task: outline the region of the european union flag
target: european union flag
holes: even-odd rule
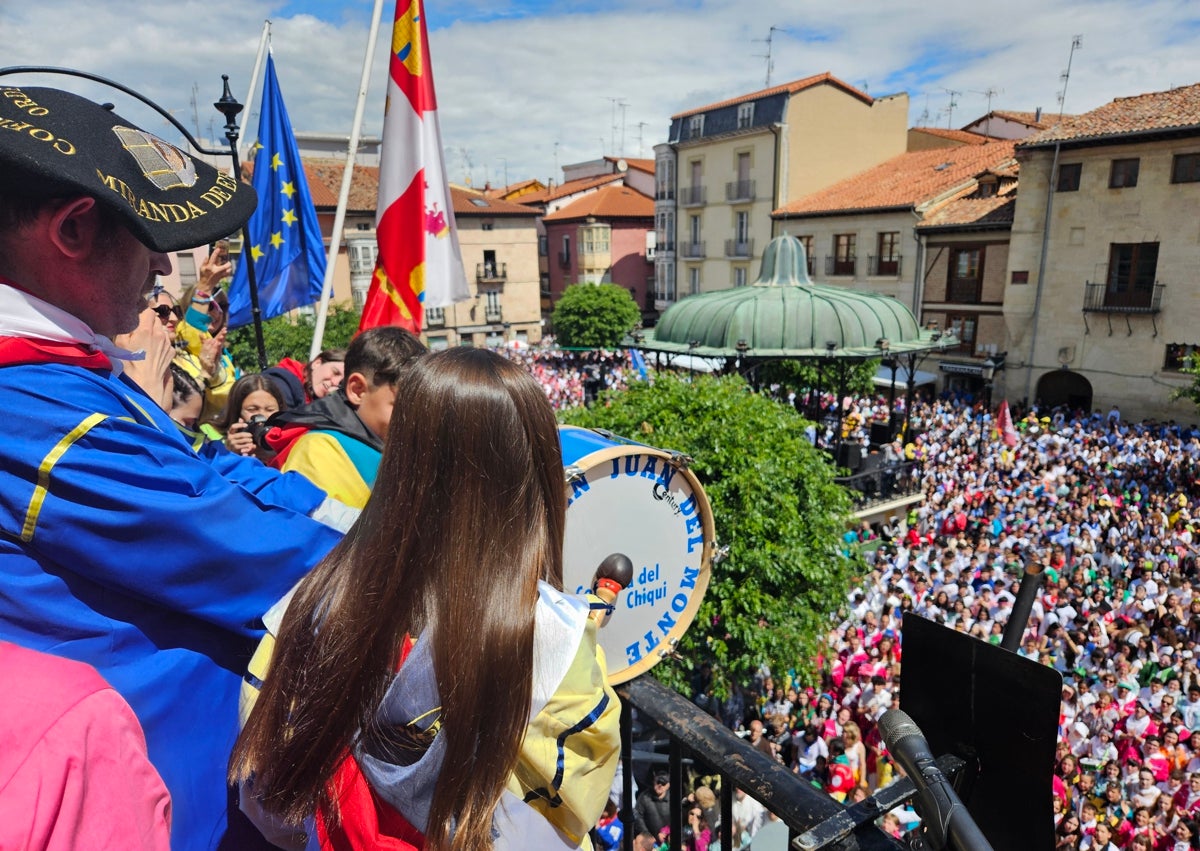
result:
[[[248,265],[254,263],[260,308],[264,320],[319,300],[326,268],[324,244],[295,139],[279,88],[272,56],[268,53],[252,182],[260,203],[248,223],[250,243],[244,246],[229,291],[229,327],[238,327],[252,323]]]

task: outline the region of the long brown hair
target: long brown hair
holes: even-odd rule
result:
[[[230,776],[235,782],[254,775],[254,789],[266,808],[297,824],[319,806],[336,818],[336,793],[328,782],[350,746],[394,740],[377,722],[376,711],[393,676],[405,635],[431,641],[446,749],[426,829],[427,849],[490,849],[493,813],[517,758],[531,706],[534,618],[539,578],[561,589],[566,496],[556,422],[543,390],[521,367],[485,350],[457,348],[420,358],[402,377],[373,496],[349,534],[302,582],[283,622],[270,675],[231,757]]]

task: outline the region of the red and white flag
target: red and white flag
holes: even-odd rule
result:
[[[425,307],[445,307],[470,297],[459,247],[449,188],[445,173],[423,0],[398,0],[395,15],[382,147],[376,225],[379,256],[360,322],[360,330],[383,325],[397,325],[420,334]]]
[[[1009,406],[1007,400],[1002,400],[997,415],[997,426],[1000,432],[1004,444],[1010,448],[1016,446],[1018,442],[1018,436],[1013,423]]]

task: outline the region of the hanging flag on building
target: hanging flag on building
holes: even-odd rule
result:
[[[1007,400],[1002,400],[997,415],[997,426],[1004,444],[1010,448],[1016,446],[1018,442],[1018,436],[1015,430]]]
[[[451,200],[444,167],[436,101],[422,0],[398,0],[394,24],[382,147],[376,225],[379,256],[360,322],[360,330],[382,325],[398,325],[418,334],[421,330],[424,308],[445,307],[470,297],[461,258]]]
[[[262,319],[267,319],[320,300],[326,264],[322,236],[295,139],[279,87],[272,56],[268,52],[252,181],[259,198],[258,206],[248,223],[250,242],[244,246],[229,290],[229,327],[238,327],[252,323],[248,265],[254,263]]]

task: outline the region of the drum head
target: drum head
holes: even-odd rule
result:
[[[613,616],[597,636],[606,656],[609,682],[617,685],[645,672],[670,653],[695,616],[709,582],[711,553],[715,533],[707,497],[692,473],[672,462],[671,454],[651,447],[611,443],[577,459],[564,456],[573,480],[570,484],[565,538],[564,585],[568,592],[583,593],[590,589],[597,566],[609,555],[620,551],[634,562],[633,582],[619,595]]]

